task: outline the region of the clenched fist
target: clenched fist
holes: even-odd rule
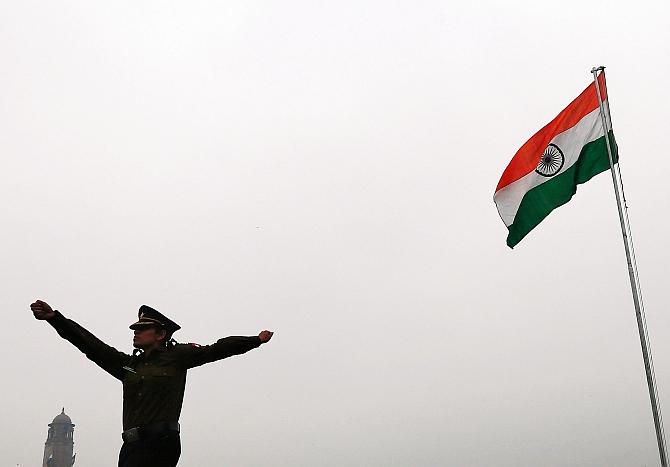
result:
[[[30,307],[36,319],[41,320],[47,320],[52,318],[55,316],[55,312],[53,310],[50,305],[43,301],[39,300],[31,304]]]
[[[261,343],[265,343],[269,341],[272,338],[273,334],[274,333],[267,330],[263,330],[265,331],[260,332],[258,336],[261,341]]]

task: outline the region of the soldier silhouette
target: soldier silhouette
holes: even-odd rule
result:
[[[60,336],[70,342],[101,368],[122,382],[123,388],[123,443],[119,456],[118,467],[176,467],[181,452],[179,418],[182,406],[188,369],[252,350],[269,341],[274,333],[265,330],[252,337],[234,336],[223,338],[211,345],[177,344],[172,338],[173,333],[180,329],[179,325],[151,307],[143,305],[139,309],[137,321],[129,326],[134,331],[133,342],[134,350],[132,355],[121,352],[103,342],[78,324],[67,318],[43,301],[39,300],[29,305],[36,319],[46,320]]]

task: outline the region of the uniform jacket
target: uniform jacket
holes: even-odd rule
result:
[[[56,311],[56,315],[47,321],[55,328],[59,335],[70,342],[101,368],[120,381],[123,386],[123,429],[148,425],[158,422],[178,421],[182,405],[186,381],[186,373],[188,369],[235,355],[242,354],[259,346],[261,342],[257,336],[252,337],[234,336],[223,338],[211,345],[199,346],[192,344],[177,344],[170,347],[153,350],[148,354],[130,355],[119,351],[103,342],[81,326]]]

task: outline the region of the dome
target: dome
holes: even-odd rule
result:
[[[67,415],[64,412],[64,407],[62,411],[62,412],[54,418],[52,423],[57,424],[72,424],[71,418]]]

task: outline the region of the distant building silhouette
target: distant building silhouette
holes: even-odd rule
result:
[[[69,416],[65,414],[63,409],[61,414],[57,415],[49,425],[48,435],[45,444],[42,467],[70,467],[74,465],[73,446],[73,437],[74,425]]]

